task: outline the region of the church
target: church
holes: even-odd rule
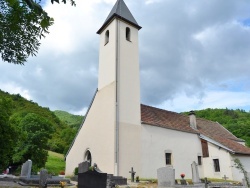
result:
[[[195,161],[198,166],[198,170],[201,178],[207,177],[220,179],[224,176],[231,180],[242,180],[243,175],[234,165],[234,159],[238,157],[246,170],[250,173],[250,148],[246,147],[244,141],[236,137],[217,122],[208,121],[204,119],[196,118],[192,111],[189,116],[145,105],[140,103],[140,83],[138,34],[141,27],[137,22],[126,5],[123,0],[117,0],[117,1],[104,23],[96,33],[100,35],[99,54],[99,64],[98,87],[85,116],[85,119],[78,132],[66,156],[66,175],[73,175],[74,171],[78,164],[84,161],[88,161],[93,165],[95,162],[103,172],[126,177],[130,177],[129,171],[133,168],[139,178],[157,178],[157,169],[167,166],[172,166],[175,170],[175,177],[180,179],[180,174],[184,173],[188,179],[192,179],[192,173],[191,164]]]

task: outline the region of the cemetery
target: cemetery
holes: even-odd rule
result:
[[[129,179],[120,176],[116,176],[101,171],[95,162],[92,167],[88,161],[81,162],[78,166],[78,174],[75,178],[73,184],[70,178],[66,178],[58,176],[54,176],[50,175],[46,169],[42,169],[39,174],[35,175],[31,175],[32,169],[32,160],[27,160],[22,166],[20,176],[15,176],[11,174],[6,174],[0,175],[0,187],[3,187],[1,182],[14,182],[17,186],[15,187],[37,187],[41,188],[52,187],[93,188],[138,188],[157,188],[177,188],[181,187],[194,188],[249,188],[248,182],[250,177],[250,173],[248,171],[247,176],[248,180],[244,179],[240,182],[235,182],[229,181],[227,176],[225,175],[221,178],[221,182],[210,182],[207,178],[201,179],[199,173],[196,162],[193,162],[190,166],[192,173],[192,179],[185,179],[185,173],[181,173],[179,177],[175,177],[175,169],[171,165],[160,168],[157,171],[157,180],[154,181],[150,180],[146,180],[140,181],[139,176],[135,177],[136,172],[132,166],[131,170],[127,173],[131,175],[131,178]]]

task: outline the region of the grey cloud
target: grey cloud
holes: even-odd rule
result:
[[[138,23],[143,27],[139,32],[140,67],[141,73],[141,90],[142,102],[154,106],[158,105],[168,100],[173,100],[180,93],[184,93],[190,97],[196,97],[201,101],[209,88],[223,89],[232,88],[230,80],[249,80],[250,50],[250,28],[241,24],[239,20],[250,18],[250,13],[248,9],[250,1],[238,1],[232,0],[224,1],[212,0],[208,1],[204,0],[199,1],[189,0],[170,0],[146,5],[144,0],[133,1],[127,0],[127,4]],[[70,111],[78,111],[88,106],[97,86],[99,36],[95,34],[112,8],[109,4],[102,3],[95,7],[95,14],[90,18],[91,22],[86,23],[81,20],[77,22],[85,27],[74,28],[78,31],[76,36],[72,32],[72,37],[77,41],[74,51],[67,54],[50,48],[46,42],[42,46],[37,57],[31,58],[25,66],[17,66],[5,63],[0,63],[0,78],[2,82],[14,83],[29,91],[32,100],[52,109],[60,109]],[[210,31],[202,42],[194,37],[200,33]],[[87,34],[78,37],[80,28]],[[249,84],[245,88],[249,90]]]
[[[248,70],[249,63],[249,50],[250,30],[234,23],[244,16],[249,16],[249,13],[240,11],[245,10],[246,1],[241,4],[234,1],[184,1],[163,1],[160,3],[146,5],[144,10],[140,16],[143,22],[143,31],[140,31],[140,48],[141,52],[140,57],[141,65],[142,101],[148,104],[154,105],[158,105],[165,100],[172,100],[178,93],[185,92],[187,96],[195,96],[198,98],[205,96],[204,90],[210,85],[218,85],[230,79],[238,79],[244,75],[249,78]],[[198,41],[194,39],[194,35],[211,28],[212,30],[211,36],[207,36],[207,42],[204,46]]]

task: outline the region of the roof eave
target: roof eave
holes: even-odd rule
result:
[[[205,140],[215,145],[217,145],[217,146],[226,150],[233,154],[236,154],[234,153],[236,152],[231,149],[218,142],[213,139],[202,134],[199,135],[200,138]]]
[[[236,155],[250,155],[250,153],[238,152],[233,153]]]
[[[77,134],[76,134],[74,139],[71,144],[64,158],[65,161],[67,157],[74,144],[77,137],[81,130],[81,128],[82,128],[87,117],[90,109],[93,103],[98,91],[98,89],[96,89],[94,96],[93,96],[89,106],[86,112],[83,120],[82,123],[79,128]]]
[[[112,14],[114,15],[110,17],[102,26],[97,32],[97,34],[100,34],[104,29],[104,27],[105,29],[108,24],[109,26],[109,24],[113,19],[117,18],[128,23],[133,26],[139,30],[142,28],[142,27],[137,24],[134,23],[115,13],[116,14]]]

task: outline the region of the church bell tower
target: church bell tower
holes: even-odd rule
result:
[[[139,139],[141,121],[140,106],[140,84],[139,63],[138,32],[141,28],[136,21],[123,0],[117,0],[117,1],[104,23],[97,32],[100,36],[99,68],[98,91],[101,91],[107,87],[113,85],[115,112],[115,147],[115,151],[114,155],[115,161],[115,174],[118,175],[122,174],[127,171],[125,165],[134,165],[138,162],[137,157],[129,159],[129,155],[134,151],[128,148],[133,144],[138,153],[140,151],[140,143]],[[129,170],[131,167],[127,166]],[[139,158],[139,153],[138,154],[138,160]]]
[[[84,121],[79,130],[66,156],[66,174],[70,176],[81,161],[90,161],[92,166],[95,162],[103,172],[120,176],[129,177],[129,172],[132,166],[139,175],[141,171],[140,156],[141,158],[141,123],[140,100],[140,85],[139,62],[138,37],[138,32],[141,28],[136,21],[123,0],[117,0],[117,1],[104,23],[97,32],[100,36],[99,68],[98,89],[95,94],[86,113]]]

